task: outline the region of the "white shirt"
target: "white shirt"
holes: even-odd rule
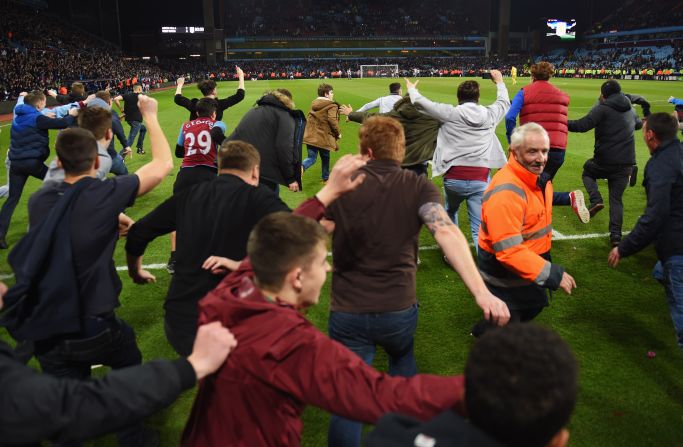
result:
[[[384,96],[364,105],[356,111],[359,112],[364,112],[374,108],[379,107],[379,113],[386,113],[392,110],[395,103],[399,101],[403,97],[398,94],[389,94],[391,95]]]

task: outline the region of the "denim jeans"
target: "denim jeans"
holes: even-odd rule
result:
[[[0,237],[5,237],[9,228],[13,213],[21,197],[26,182],[30,175],[42,181],[46,174],[48,169],[42,160],[34,159],[28,159],[26,160],[15,160],[11,162],[9,173],[9,193],[8,197],[0,210]]]
[[[139,131],[139,136],[137,144],[137,149],[142,149],[146,132],[146,127],[142,122],[136,121],[130,121],[127,123],[131,126],[130,132],[128,137],[127,146],[132,147],[136,137]]]
[[[41,345],[45,342],[36,342],[36,355],[44,373],[60,378],[72,378],[86,380],[91,376],[91,365],[98,364],[103,364],[114,369],[118,369],[141,364],[142,356],[137,346],[134,331],[125,321],[119,319],[113,315],[106,317],[89,317],[85,319],[86,335],[82,338],[74,340],[63,340],[45,351]],[[120,446],[135,446],[142,445],[144,438],[144,428],[141,420],[140,423],[121,429],[117,433]],[[58,444],[63,447],[73,447],[82,445],[79,439]]]
[[[653,275],[665,288],[670,312],[677,338],[678,345],[683,349],[683,255],[677,255],[669,258],[663,263],[659,262],[655,265]]]
[[[387,352],[389,359],[389,375],[412,376],[418,373],[413,353],[414,335],[417,326],[418,308],[416,303],[407,309],[394,312],[358,314],[341,312],[331,312],[329,319],[329,337],[343,344],[360,357],[366,363],[371,365],[374,359],[377,344]],[[362,423],[353,421],[333,415],[331,419],[328,434],[328,447],[347,447],[360,445],[362,427]]]
[[[320,155],[322,166],[322,180],[326,181],[329,177],[330,171],[330,151],[325,149],[321,149],[307,144],[308,157],[301,163],[305,171],[315,163],[317,158],[317,154],[320,153]]]
[[[488,186],[488,182],[476,180],[464,180],[444,179],[444,188],[446,199],[446,210],[449,216],[455,225],[458,225],[458,209],[463,200],[467,200],[468,213],[472,238],[474,245],[478,251],[478,234],[481,221],[482,200],[484,192]]]
[[[117,176],[124,175],[128,175],[128,170],[121,155],[118,152],[112,159],[112,164],[110,172]]]

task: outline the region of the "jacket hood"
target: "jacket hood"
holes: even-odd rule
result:
[[[471,127],[482,127],[487,123],[488,117],[488,112],[486,108],[476,103],[468,102],[467,103],[461,104],[456,107],[456,112],[461,120],[467,125]]]
[[[282,304],[266,301],[259,289],[255,286],[253,270],[249,261],[245,260],[239,265],[238,269],[226,276],[217,287],[199,302],[200,314],[200,320],[202,324],[215,321],[219,321],[226,327],[234,326],[248,319],[258,317],[273,310],[274,306],[281,306],[292,307]]]
[[[312,102],[311,106],[311,110],[315,112],[328,108],[331,106],[336,104],[335,102],[327,99],[321,98],[317,98]]]
[[[625,112],[631,109],[631,103],[629,99],[622,93],[617,93],[610,96],[604,100],[602,104],[615,110],[619,112]]]
[[[271,105],[285,108],[289,110],[294,110],[295,105],[292,99],[287,96],[276,90],[274,90],[265,93],[263,97],[257,101],[257,105]]]
[[[394,110],[398,113],[403,117],[409,120],[414,120],[418,118],[422,115],[415,107],[410,100],[409,95],[406,95],[394,104]]]
[[[20,116],[34,114],[39,113],[37,109],[34,107],[30,105],[26,104],[20,104],[15,107],[14,112],[16,116]]]

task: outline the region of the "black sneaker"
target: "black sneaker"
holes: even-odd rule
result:
[[[175,266],[176,262],[175,257],[175,252],[171,252],[168,262],[166,267],[169,274],[173,275],[175,272]]]
[[[138,148],[136,152],[138,153],[136,154],[143,155],[145,154],[145,152],[142,148]]]
[[[8,249],[9,246],[8,245],[6,241],[5,237],[1,237],[0,240],[0,249]]]

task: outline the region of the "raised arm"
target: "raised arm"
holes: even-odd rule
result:
[[[509,309],[505,303],[489,292],[475,264],[466,239],[458,227],[454,225],[442,205],[434,202],[423,204],[419,211],[420,217],[432,234],[448,260],[455,270],[459,274],[469,291],[475,298],[477,304],[482,310],[486,319],[501,326],[508,323],[510,316]]]
[[[364,112],[371,109],[376,108],[380,106],[380,97],[375,100],[365,104],[358,109],[357,112]]]
[[[185,79],[184,77],[179,77],[176,82],[177,84],[175,95],[182,95],[182,89],[184,85]]]
[[[507,90],[501,72],[497,70],[491,70],[492,81],[496,84],[497,90],[497,98],[494,103],[487,107],[488,113],[495,127],[503,118],[510,108],[511,105]]]
[[[524,104],[524,92],[521,88],[514,97],[511,103],[511,106],[507,113],[505,117],[506,125],[506,136],[509,144],[512,132],[516,126],[517,118]]]
[[[157,114],[158,104],[156,100],[148,96],[143,95],[139,95],[138,100],[138,105],[148,132],[150,138],[152,157],[151,161],[139,168],[135,173],[139,178],[140,185],[138,191],[138,196],[142,196],[158,185],[168,174],[173,167],[173,162],[168,142],[159,124]]]
[[[105,434],[139,421],[172,403],[185,390],[192,388],[196,381],[215,371],[221,366],[236,343],[232,334],[218,323],[199,327],[193,351],[189,358],[175,361],[157,361],[110,372],[105,377],[86,381],[69,379],[59,379],[36,371],[15,361],[5,352],[0,353],[0,381],[3,391],[0,400],[4,411],[0,413],[0,431],[3,435],[3,441],[13,445],[33,444],[45,440],[62,441],[86,439]]]
[[[421,112],[443,123],[447,121],[455,108],[454,106],[448,104],[436,103],[421,95],[416,88],[419,80],[414,83],[411,82],[407,79],[405,79],[408,91],[412,104]]]

